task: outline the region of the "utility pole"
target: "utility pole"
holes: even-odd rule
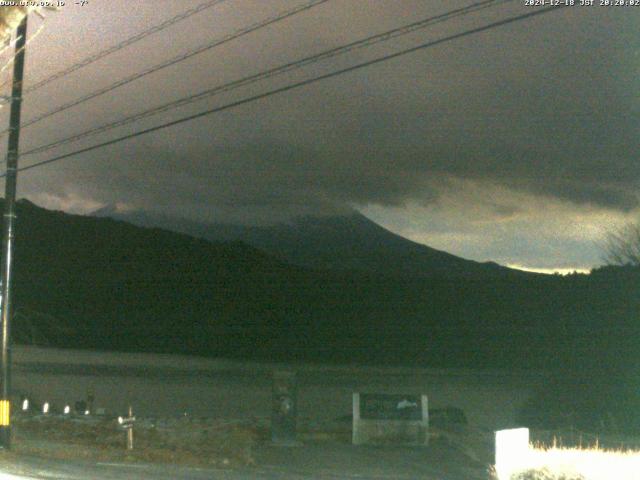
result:
[[[27,30],[27,16],[25,16],[17,29],[11,102],[5,189],[5,202],[3,220],[3,245],[1,271],[1,277],[2,281],[0,303],[1,328],[2,334],[1,338],[0,367],[1,380],[0,403],[0,448],[9,450],[11,441],[10,407],[11,385],[11,359],[10,326],[12,315],[12,271],[14,239],[14,229],[17,180],[17,172],[22,94],[22,90]]]

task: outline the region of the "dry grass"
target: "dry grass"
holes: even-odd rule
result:
[[[584,477],[580,476],[560,474],[550,471],[546,467],[541,469],[533,469],[521,472],[511,477],[511,480],[585,480]]]
[[[640,476],[640,451],[623,451],[603,450],[599,448],[567,448],[553,447],[548,449],[540,448],[532,448],[530,454],[530,460],[536,470],[549,472],[553,475],[549,479],[609,480],[638,480]],[[516,477],[516,479],[523,480],[530,477]]]
[[[583,448],[567,448],[554,446],[549,448],[541,447],[533,447],[518,461],[513,463],[519,467],[515,471],[495,476],[501,480],[636,480],[640,479],[640,451],[630,450],[604,450],[599,447]]]
[[[128,452],[125,448],[125,433],[113,419],[74,420],[51,416],[45,417],[16,418],[14,429],[13,452],[63,459],[88,459],[100,461],[139,461],[200,466],[243,466],[255,463],[252,454],[258,435],[255,427],[244,425],[216,425],[212,423],[177,422],[170,428],[163,428],[136,426],[134,433],[134,450]]]

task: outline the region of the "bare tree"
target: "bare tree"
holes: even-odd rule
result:
[[[604,243],[604,260],[608,265],[631,266],[640,266],[640,223],[632,223],[620,228],[614,232],[608,234]]]

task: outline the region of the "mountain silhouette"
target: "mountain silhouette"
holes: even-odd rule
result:
[[[382,264],[370,270],[356,269],[352,263],[352,268],[321,269],[293,265],[243,242],[215,242],[158,228],[143,228],[123,221],[49,211],[22,200],[17,207],[14,291],[15,316],[11,331],[18,342],[64,347],[173,353],[259,360],[413,365],[447,367],[543,367],[568,364],[585,365],[633,364],[640,336],[636,313],[640,310],[640,269],[603,269],[591,275],[556,276],[528,274],[501,274],[509,269],[469,262],[475,270],[444,269],[428,275],[405,273],[410,270]],[[357,218],[348,218],[334,234],[344,247],[345,229],[353,228],[358,239]],[[329,243],[335,242],[325,226],[304,228],[305,236],[315,231]],[[448,263],[452,258],[435,250],[434,257]],[[373,235],[394,239],[372,226]],[[378,240],[370,239],[372,249]],[[334,227],[335,219],[326,219]]]
[[[292,264],[316,269],[366,272],[380,274],[423,276],[438,275],[519,274],[523,273],[489,262],[482,263],[462,258],[412,241],[391,232],[359,213],[337,216],[308,216],[298,218],[288,223],[280,223],[268,226],[246,226],[227,224],[208,224],[137,211],[121,212],[113,207],[106,207],[93,213],[94,216],[114,218],[145,227],[158,227],[213,241],[241,241]]]

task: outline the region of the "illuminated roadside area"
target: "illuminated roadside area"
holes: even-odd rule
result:
[[[557,478],[595,480],[604,480],[609,479],[628,480],[640,478],[640,452],[636,451],[625,452],[600,450],[595,448],[587,449],[552,448],[547,450],[539,449],[531,449],[529,460],[530,468],[549,473],[542,478]]]
[[[515,429],[496,432],[496,459],[495,472],[498,480],[634,480],[640,479],[640,451],[624,450],[607,450],[596,447],[578,448],[555,447],[548,448],[532,446],[528,441],[528,429]]]
[[[2,472],[0,466],[0,480],[35,480],[34,477],[23,476],[21,475],[16,475]]]

